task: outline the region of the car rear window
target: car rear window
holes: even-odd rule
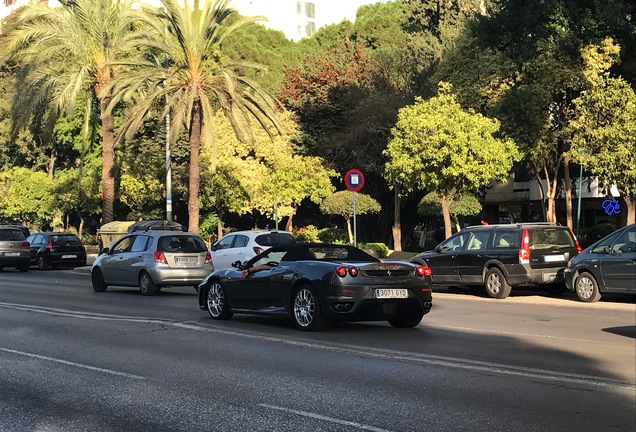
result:
[[[261,234],[254,239],[256,243],[261,246],[268,246],[283,245],[295,243],[295,241],[292,235],[287,233],[269,233],[265,234]]]
[[[1,230],[0,231],[0,241],[21,241],[26,240],[26,238],[24,234],[21,230],[17,229],[3,229]]]
[[[169,236],[162,236],[158,243],[158,250],[161,251],[175,253],[179,252],[190,253],[194,253],[203,252],[207,250],[203,241],[199,237],[180,235],[173,235]]]
[[[575,247],[574,239],[568,228],[539,228],[530,230],[530,248],[534,250],[541,249]]]
[[[71,235],[53,235],[52,234],[51,239],[53,245],[64,245],[68,244],[73,245],[78,245],[81,243],[79,238],[77,236]]]

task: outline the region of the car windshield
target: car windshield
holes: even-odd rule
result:
[[[26,238],[21,230],[15,229],[2,229],[4,230],[0,230],[0,241],[21,241],[26,239]]]
[[[159,239],[158,248],[159,251],[175,253],[179,252],[192,253],[204,252],[206,249],[205,245],[201,239],[193,236],[177,235],[173,235],[169,236],[164,236]]]
[[[555,247],[560,248],[574,247],[574,240],[568,229],[564,228],[542,228],[540,229],[532,230],[530,234],[530,249],[534,250],[539,249],[546,249]]]
[[[256,243],[261,246],[270,246],[291,244],[295,242],[293,236],[287,233],[266,233],[268,234],[263,234],[256,237],[255,240]]]

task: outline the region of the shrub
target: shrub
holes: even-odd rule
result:
[[[345,229],[333,228],[326,228],[321,230],[320,229],[318,236],[320,241],[325,243],[344,244],[349,244],[349,239],[347,231]]]
[[[316,227],[312,225],[308,225],[300,232],[296,234],[296,241],[299,243],[313,243],[320,242],[319,236],[320,230]]]
[[[378,258],[385,258],[389,255],[389,250],[387,246],[383,243],[359,243],[358,247],[368,253]]]

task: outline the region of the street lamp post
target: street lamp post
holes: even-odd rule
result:
[[[170,117],[169,100],[167,95],[166,98],[166,105],[168,106],[168,110],[166,116],[166,137],[165,154],[166,180],[166,220],[171,221],[173,220],[172,213],[172,198],[171,194],[172,184],[171,161],[170,134],[170,128],[171,126],[170,121]]]

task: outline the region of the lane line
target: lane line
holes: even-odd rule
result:
[[[132,374],[92,366],[56,358],[39,355],[0,347],[0,351],[8,353],[20,355],[32,358],[54,362],[66,365],[100,372],[112,375],[120,376],[133,379],[142,380],[146,378],[144,377]]]
[[[305,411],[301,411],[288,408],[280,407],[272,405],[264,404],[259,404],[259,406],[288,413],[295,414],[301,416],[330,422],[347,426],[353,427],[358,429],[370,431],[375,432],[391,432],[391,431],[384,429],[368,425],[360,424],[360,423],[343,420]]]
[[[475,360],[429,354],[382,349],[346,344],[332,345],[324,343],[307,342],[300,340],[293,340],[256,333],[250,334],[237,331],[212,327],[196,322],[178,322],[153,318],[139,318],[124,316],[97,314],[93,317],[88,313],[80,313],[62,310],[4,303],[0,303],[0,307],[87,319],[104,320],[154,324],[195,331],[214,333],[313,349],[345,353],[383,359],[397,360],[415,363],[419,363],[483,373],[513,376],[574,384],[614,391],[635,391],[636,383],[590,375],[579,374]]]

